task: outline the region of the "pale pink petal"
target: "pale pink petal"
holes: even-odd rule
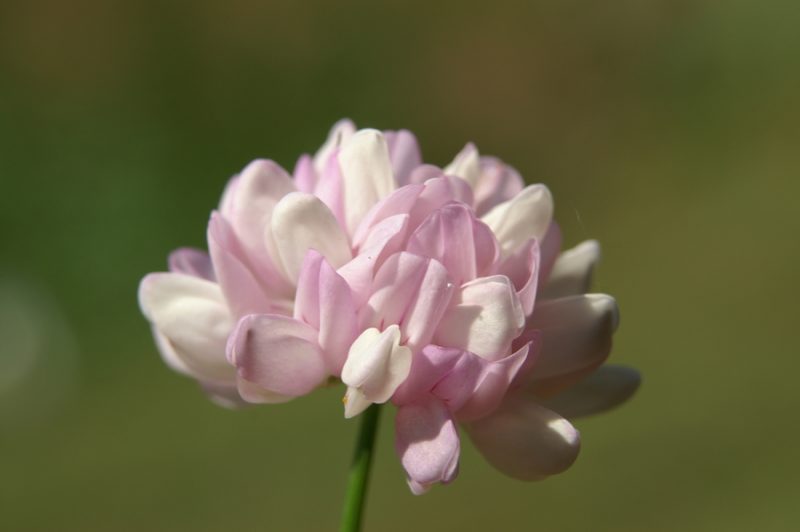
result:
[[[376,130],[366,129],[357,132],[343,143],[338,158],[343,180],[346,227],[351,235],[365,215],[376,203],[390,194],[396,187],[386,141],[382,133]]]
[[[481,172],[478,151],[474,144],[468,143],[449,165],[444,168],[444,172],[446,175],[459,177],[465,180],[470,186],[474,188],[480,177]]]
[[[538,304],[530,321],[528,327],[542,331],[543,339],[543,349],[529,378],[540,380],[567,374],[598,366],[604,361],[610,352],[613,334],[618,324],[618,310],[615,300],[610,296],[599,294],[588,294],[552,300],[543,301]]]
[[[480,358],[460,349],[443,347],[431,344],[426,346],[414,355],[408,378],[404,382],[398,389],[392,399],[393,403],[397,405],[409,404],[417,401],[422,397],[427,396],[441,380],[451,373],[464,357]],[[477,377],[471,381],[473,388],[477,381]]]
[[[338,272],[347,282],[352,289],[356,304],[360,306],[364,304],[370,296],[375,272],[387,257],[399,251],[406,237],[409,215],[395,215],[385,219],[373,227],[362,244],[358,254],[350,261],[341,267]]]
[[[236,386],[236,390],[241,399],[247,403],[258,404],[277,404],[287,402],[294,398],[293,396],[283,395],[267,390],[256,384],[248,381],[238,375]]]
[[[489,463],[505,474],[521,480],[537,480],[565,471],[576,460],[580,447],[580,439],[578,431],[565,419],[553,412],[529,400],[504,401],[503,405],[492,414],[473,423],[468,428],[468,432],[475,446]]]
[[[495,206],[509,200],[524,189],[524,181],[516,170],[494,157],[480,157],[480,176],[474,187],[475,203],[475,211],[478,216],[482,216]]]
[[[344,188],[343,180],[336,155],[339,151],[335,151],[333,156],[329,160],[322,173],[318,175],[318,180],[313,193],[328,207],[335,217],[341,227],[345,227],[346,223],[345,219]]]
[[[214,271],[209,254],[201,250],[187,247],[175,249],[168,257],[169,272],[180,273],[197,277],[214,282],[216,281]]]
[[[210,253],[221,288],[231,312],[237,317],[255,313],[269,313],[277,310],[278,299],[289,299],[285,296],[281,297],[282,281],[276,277],[269,278],[257,277],[249,266],[249,260],[228,223],[222,216],[214,211],[209,222],[207,235]],[[266,282],[271,282],[271,286],[264,286]]]
[[[478,277],[488,275],[499,255],[499,248],[490,229],[476,218],[469,207],[462,203],[453,202],[446,205],[430,214],[411,236],[407,246],[409,252],[438,260],[446,267],[454,282],[459,285]]]
[[[518,250],[506,257],[499,265],[497,272],[508,277],[514,286],[525,314],[529,316],[533,310],[537,292],[540,264],[540,252],[538,243],[535,239],[531,239]]]
[[[509,279],[504,276],[497,275],[489,277],[480,278],[463,285],[454,297],[453,304],[447,311],[441,321],[434,337],[434,344],[460,348],[490,360],[496,360],[507,356],[513,339],[521,333],[525,322],[524,314],[515,290]]]
[[[409,130],[400,130],[398,131],[388,131],[384,133],[387,143],[394,175],[399,187],[408,184],[410,175],[413,170],[422,164],[421,153],[416,137]]]
[[[431,213],[449,203],[455,201],[472,205],[472,192],[468,184],[463,180],[454,176],[444,176],[430,179],[424,183],[424,187],[410,213],[410,226],[412,230],[419,226]]]
[[[422,184],[429,180],[434,178],[443,177],[444,173],[442,169],[434,165],[428,164],[422,164],[412,171],[409,177],[409,183],[414,184]]]
[[[396,451],[408,476],[410,486],[415,494],[420,494],[436,483],[448,483],[457,477],[460,448],[459,436],[454,422],[446,407],[439,401],[433,399],[426,402],[402,406],[398,409],[395,420],[396,439],[395,444]]]
[[[504,253],[509,254],[523,246],[531,237],[541,241],[550,225],[553,213],[553,201],[550,192],[545,185],[530,185],[511,199],[496,206],[483,216],[482,220],[493,230]]]
[[[284,316],[263,314],[246,316],[239,321],[231,335],[227,345],[227,357],[237,368],[240,377],[270,392],[288,396],[298,396],[307,394],[324,382],[328,376],[325,361],[316,342],[318,332],[304,323]]]
[[[350,347],[357,335],[357,313],[351,290],[346,282],[317,251],[308,251],[299,277],[295,308],[295,318],[307,323],[319,331],[318,342],[328,364],[329,373],[339,375]]]
[[[404,252],[390,256],[378,271],[374,281],[372,294],[362,316],[362,324],[381,328],[393,324],[398,324],[403,332],[403,342],[414,351],[428,344],[443,314],[448,306],[455,288],[445,268],[437,261]]]
[[[459,421],[465,422],[482,418],[496,410],[500,405],[513,380],[520,370],[529,355],[529,346],[528,344],[511,355],[494,362],[487,361],[480,359],[480,371],[473,389],[463,396],[463,401],[459,405],[454,404],[450,407],[457,412]],[[438,397],[441,393],[440,388],[444,383],[440,383],[435,393]]]
[[[292,283],[296,283],[305,256],[310,248],[319,252],[335,267],[340,267],[352,258],[347,237],[328,207],[315,196],[297,192],[287,195],[275,206],[271,222],[272,241],[286,276]]]
[[[609,410],[627,401],[637,390],[641,382],[641,376],[635,369],[623,366],[611,365],[603,365],[586,378],[567,390],[546,400],[542,401],[543,405],[565,417],[572,419],[595,414]]]
[[[600,247],[598,242],[594,240],[588,240],[571,249],[564,251],[558,258],[542,290],[541,297],[545,299],[550,299],[586,293],[590,290],[592,272],[600,257]]]
[[[306,193],[313,193],[317,183],[317,174],[314,168],[312,158],[308,154],[304,154],[298,159],[293,172],[293,176],[297,190]]]
[[[540,253],[541,255],[539,273],[539,286],[545,286],[545,281],[548,279],[561,250],[562,240],[562,233],[559,225],[554,219],[548,228],[543,240],[540,243]]]
[[[405,215],[411,211],[418,199],[424,189],[424,185],[408,185],[397,189],[388,196],[376,204],[365,216],[353,235],[353,248],[362,248],[367,237],[371,233],[373,228],[385,219],[401,214]]]
[[[338,151],[342,144],[356,132],[356,126],[350,119],[342,119],[335,124],[331,129],[325,142],[313,157],[313,165],[318,175],[324,172],[330,159],[333,155],[334,151]]]
[[[157,273],[147,275],[140,284],[138,297],[142,312],[158,332],[157,339],[168,342],[169,349],[166,354],[162,349],[162,354],[180,362],[172,363],[174,368],[185,370],[197,378],[214,381],[232,381],[234,373],[232,368],[225,359],[225,344],[228,334],[233,326],[233,321],[218,285],[200,278],[176,273]]]

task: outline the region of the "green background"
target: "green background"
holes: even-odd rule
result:
[[[342,418],[341,389],[328,389],[285,405],[230,413],[207,402],[193,383],[168,370],[159,359],[136,303],[136,284],[145,273],[164,269],[167,251],[182,245],[204,246],[206,220],[228,177],[256,157],[270,157],[291,168],[299,153],[316,149],[335,120],[348,115],[362,127],[409,128],[418,134],[427,161],[445,165],[467,140],[517,166],[527,180],[550,185],[568,246],[593,236],[604,244],[596,289],[617,296],[623,314],[612,360],[639,367],[645,384],[632,403],[601,417],[580,421],[584,450],[571,471],[542,483],[519,483],[491,469],[465,440],[459,480],[419,498],[410,495],[393,449],[391,415],[384,416],[365,525],[373,531],[795,530],[799,521],[797,296],[800,88],[800,16],[793,2],[702,1],[536,2],[143,2],[56,0],[0,3],[0,529],[78,531],[332,530],[336,527],[356,424]]]

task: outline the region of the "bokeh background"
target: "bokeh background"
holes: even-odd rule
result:
[[[255,157],[270,157],[290,168],[299,153],[316,149],[334,121],[346,115],[362,126],[415,130],[428,161],[445,165],[467,140],[515,165],[530,182],[546,182],[553,190],[567,245],[594,236],[605,246],[596,288],[617,296],[623,315],[612,360],[641,368],[645,383],[633,402],[602,417],[579,422],[585,448],[571,471],[543,483],[523,484],[496,473],[465,442],[460,479],[421,498],[409,494],[392,446],[392,415],[384,416],[366,520],[367,530],[708,531],[796,530],[799,525],[797,292],[800,173],[800,13],[790,1],[455,2],[45,1],[9,1],[0,7],[0,530],[116,531],[335,530],[356,424],[342,420],[340,389],[324,390],[286,405],[231,413],[208,403],[194,385],[162,365],[136,303],[136,284],[146,272],[164,269],[167,251],[182,245],[204,246],[205,225],[227,179]]]

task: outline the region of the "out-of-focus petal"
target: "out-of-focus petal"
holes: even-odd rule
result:
[[[350,119],[342,119],[335,124],[331,129],[325,142],[316,153],[313,158],[313,165],[318,175],[324,171],[334,151],[339,149],[342,144],[356,132],[356,126]]]
[[[530,185],[511,199],[494,207],[481,219],[493,230],[502,249],[506,254],[514,252],[527,242],[531,237],[540,240],[544,237],[552,219],[553,211],[553,201],[550,192],[545,185]]]
[[[562,243],[562,234],[559,224],[553,220],[547,230],[543,239],[540,244],[540,252],[541,256],[539,272],[539,282],[540,286],[544,286],[545,282],[548,278],[560,252]]]
[[[352,258],[347,237],[326,205],[313,195],[296,192],[288,195],[275,206],[271,224],[272,241],[285,272],[291,282],[296,283],[305,256],[309,249],[317,250],[335,267],[339,267]]]
[[[391,324],[398,324],[401,330],[403,343],[416,350],[428,344],[450,302],[455,288],[445,268],[438,261],[403,252],[390,256],[379,269],[374,280],[372,294],[361,316],[362,325],[382,328]]]
[[[169,256],[168,261],[169,271],[176,273],[180,273],[197,277],[214,282],[216,281],[214,271],[209,254],[204,251],[198,249],[186,247],[175,249]]]
[[[469,207],[461,203],[452,202],[433,212],[412,234],[406,249],[411,253],[435,259],[445,266],[454,282],[458,285],[486,275],[492,270],[499,255],[499,247],[490,229],[483,223],[477,220]]]
[[[277,404],[287,402],[294,398],[293,396],[283,395],[267,390],[254,383],[250,382],[240,376],[237,379],[237,392],[242,399],[247,403],[260,404]]]
[[[394,176],[399,186],[408,184],[410,175],[413,170],[422,164],[420,148],[416,138],[414,134],[407,130],[401,130],[397,131],[390,131],[384,133],[387,143]]]
[[[234,373],[232,368],[225,359],[225,343],[233,323],[218,284],[195,277],[176,273],[156,273],[147,275],[139,285],[139,301],[142,312],[172,348],[172,354],[197,378],[214,381],[232,381]]]
[[[294,312],[295,318],[307,323],[319,331],[318,343],[326,359],[330,374],[339,375],[350,347],[357,335],[357,314],[350,287],[345,281],[318,252],[311,250],[306,256],[299,278]]]
[[[524,189],[524,181],[516,170],[495,157],[480,157],[480,177],[474,186],[475,210],[478,216],[482,216],[495,206],[512,198]]]
[[[359,131],[343,143],[338,159],[343,179],[345,214],[348,233],[352,234],[363,217],[376,203],[390,194],[396,187],[386,141],[382,133],[376,130],[366,129]]]
[[[540,252],[537,239],[530,239],[525,245],[505,258],[500,264],[497,270],[499,274],[507,276],[511,281],[515,288],[525,315],[529,316],[533,310],[537,294],[540,259]]]
[[[313,165],[313,159],[307,154],[303,154],[298,160],[292,173],[296,187],[299,192],[309,193],[313,193],[316,186],[318,177]]]
[[[402,406],[398,409],[395,420],[396,439],[395,444],[396,451],[409,478],[409,485],[415,494],[422,494],[434,483],[447,483],[455,479],[458,472],[458,463],[460,451],[460,443],[457,428],[447,408],[439,401],[432,399],[428,401]]]
[[[308,393],[320,385],[328,377],[327,366],[316,342],[317,332],[305,323],[284,316],[260,314],[246,316],[239,320],[227,344],[227,357],[238,369],[238,373],[241,378],[259,386],[267,391],[287,396],[300,396]]]
[[[590,290],[592,272],[600,257],[600,247],[598,242],[594,240],[588,240],[573,248],[565,251],[559,256],[542,290],[541,297],[545,299],[552,299],[586,293]]]
[[[552,300],[543,301],[538,304],[529,323],[530,328],[541,330],[543,337],[543,348],[531,375],[534,380],[541,380],[598,366],[605,360],[611,350],[612,336],[618,324],[618,309],[615,301],[611,296],[600,294],[588,294]]]
[[[373,328],[365,330],[352,344],[342,371],[342,381],[349,387],[345,399],[345,417],[350,418],[362,412],[370,403],[383,403],[389,400],[396,390],[408,375],[412,356],[410,349],[400,345],[400,329],[395,325],[391,325],[383,331]]]
[[[465,180],[473,190],[480,177],[480,164],[478,151],[474,144],[468,143],[456,156],[452,162],[443,169],[446,175],[456,176]]]
[[[576,460],[580,447],[580,439],[578,431],[564,418],[530,400],[505,401],[501,407],[490,415],[472,423],[468,428],[468,432],[476,447],[491,465],[507,475],[522,480],[538,480],[565,470]]]
[[[345,212],[344,183],[337,157],[338,151],[335,151],[322,173],[318,175],[317,183],[313,192],[331,211],[341,227],[346,227]]]
[[[613,365],[603,365],[588,377],[565,391],[546,400],[540,401],[546,407],[557,412],[563,416],[572,419],[595,414],[609,410],[627,401],[637,390],[641,382],[641,376],[635,369],[623,366]]]
[[[499,275],[480,278],[464,285],[457,291],[452,305],[443,317],[434,336],[434,343],[463,349],[490,360],[497,360],[508,354],[512,340],[519,335],[525,325],[525,316],[515,289],[507,277]]]

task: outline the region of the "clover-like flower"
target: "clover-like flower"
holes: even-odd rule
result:
[[[578,433],[567,419],[601,410],[623,402],[639,385],[634,370],[603,366],[618,319],[616,304],[610,296],[586,294],[600,247],[591,240],[563,253],[550,192],[544,185],[525,186],[518,172],[495,158],[481,157],[474,146],[468,145],[445,169],[423,164],[415,137],[410,132],[357,131],[350,121],[339,122],[315,157],[301,156],[292,176],[271,161],[255,161],[230,181],[208,227],[209,253],[183,248],[170,255],[170,273],[149,274],[141,283],[139,297],[164,359],[174,368],[197,379],[217,401],[227,404],[284,402],[339,379],[345,384],[344,415],[353,418],[374,404],[396,404],[396,447],[413,493],[422,493],[435,483],[448,483],[457,475],[460,444],[457,426],[460,422],[487,460],[507,475],[536,480],[564,470],[575,460],[579,446]]]

